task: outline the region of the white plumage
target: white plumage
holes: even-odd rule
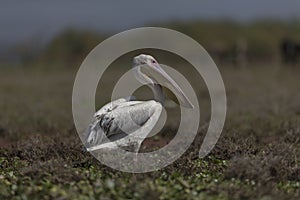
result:
[[[145,101],[137,101],[132,97],[121,98],[107,104],[95,113],[94,120],[87,129],[86,146],[88,151],[93,151],[104,148],[133,147],[133,152],[138,152],[140,146],[143,141],[151,131],[159,119],[162,111],[162,106],[164,102],[164,96],[160,82],[162,81],[171,87],[172,91],[177,94],[177,97],[184,106],[193,107],[193,106],[177,84],[160,66],[156,60],[152,56],[142,54],[133,58],[133,65],[137,80],[144,84],[148,84],[153,91],[155,100]]]

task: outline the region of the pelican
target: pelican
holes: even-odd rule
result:
[[[148,135],[158,121],[162,111],[165,100],[165,96],[162,89],[162,83],[167,86],[176,96],[181,105],[189,108],[193,108],[193,104],[189,100],[177,83],[163,70],[160,65],[154,57],[150,55],[141,54],[133,58],[133,69],[136,79],[143,84],[147,84],[152,90],[154,94],[154,100],[142,101],[138,101],[133,97],[120,98],[105,105],[94,114],[93,121],[87,129],[86,134],[85,145],[88,151],[93,151],[106,148],[112,149],[122,147],[132,147],[133,151],[137,153],[138,152],[143,141]]]

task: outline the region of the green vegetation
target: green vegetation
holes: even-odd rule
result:
[[[224,51],[229,57],[233,54],[238,43],[242,41],[246,44],[247,48],[249,60],[257,61],[261,60],[265,60],[269,61],[278,58],[279,54],[279,49],[282,39],[289,38],[298,41],[300,40],[300,23],[297,21],[286,23],[287,22],[269,21],[261,21],[245,24],[241,24],[230,21],[213,21],[209,22],[205,21],[195,21],[197,22],[183,23],[172,23],[166,26],[182,32],[192,37],[205,47],[209,51]]]
[[[68,63],[74,64],[75,63],[82,62],[82,59],[97,45],[102,41],[104,37],[103,37],[98,34],[92,32],[82,31],[78,31],[70,29],[63,32],[58,36],[51,41],[47,47],[43,56],[43,57],[47,63],[52,63],[56,61],[62,61]]]
[[[156,26],[169,28],[177,30],[191,37],[200,43],[213,57],[217,61],[231,63],[235,61],[235,57],[237,53],[237,48],[245,48],[247,60],[252,62],[261,61],[278,61],[280,58],[280,45],[283,39],[287,38],[296,41],[300,41],[300,21],[285,22],[275,21],[261,21],[242,24],[230,21],[195,21],[193,22],[176,22],[160,24],[154,24],[151,26]],[[87,31],[72,29],[68,29],[59,34],[54,38],[45,46],[39,47],[35,40],[16,47],[15,51],[19,56],[22,61],[27,61],[30,65],[34,62],[43,63],[61,64],[59,66],[69,66],[79,65],[88,53],[98,44],[112,34]]]
[[[71,111],[71,98],[72,86],[76,70],[63,68],[57,69],[45,68],[41,70],[37,68],[5,68],[0,70],[0,199],[299,199],[300,195],[300,118],[299,69],[285,66],[274,65],[272,66],[252,66],[248,68],[235,68],[228,66],[221,69],[228,95],[228,114],[225,128],[216,146],[209,156],[203,159],[197,157],[199,149],[209,116],[209,97],[204,86],[199,86],[197,95],[201,99],[202,121],[198,136],[191,147],[181,158],[171,165],[158,171],[144,174],[132,174],[115,171],[101,164],[90,155],[82,150],[82,144],[74,128]],[[113,77],[118,78],[121,67],[116,70],[108,70],[103,82],[114,83]],[[102,104],[107,100],[107,94],[100,91],[97,97]],[[171,123],[166,126],[165,133],[172,133],[177,128]],[[198,81],[199,77],[192,75],[193,81]]]

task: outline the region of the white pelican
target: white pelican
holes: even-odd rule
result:
[[[92,122],[87,130],[86,137],[86,146],[88,151],[94,151],[99,149],[108,148],[129,147],[133,147],[133,151],[137,153],[143,140],[145,139],[159,119],[165,99],[161,84],[164,83],[176,96],[181,104],[186,107],[193,108],[193,106],[176,82],[164,71],[153,56],[142,54],[133,58],[133,70],[138,81],[151,87],[154,94],[154,100],[144,101],[136,101],[131,97],[122,98],[108,103],[95,113],[93,122]]]

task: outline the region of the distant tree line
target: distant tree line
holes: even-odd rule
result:
[[[76,63],[81,62],[88,53],[105,38],[98,33],[87,31],[83,31],[70,29],[63,32],[52,40],[46,47],[42,58],[48,62],[51,62]]]
[[[242,24],[230,21],[195,21],[191,22],[174,22],[166,24],[153,24],[155,25],[169,28],[177,30],[188,35],[199,42],[211,55],[216,62],[225,62],[242,65],[248,62],[267,61],[279,59],[282,54],[283,60],[292,59],[297,60],[293,57],[298,57],[298,45],[293,52],[289,54],[283,52],[290,52],[292,48],[292,41],[296,44],[300,39],[300,22],[296,21],[292,22],[263,21],[245,24]],[[76,64],[80,63],[91,50],[102,41],[110,35],[108,34],[101,34],[97,32],[68,29],[59,34],[45,46],[37,51],[32,51],[23,47],[18,47],[22,59],[28,61],[38,61],[50,63]],[[30,54],[30,51],[35,53]]]
[[[275,21],[261,21],[250,23],[242,24],[230,21],[219,21],[203,22],[199,22],[184,23],[172,23],[169,27],[174,28],[189,35],[202,44],[205,48],[213,57],[216,61],[235,63],[265,61],[280,60],[285,56],[282,52],[282,43],[287,40],[300,44],[300,22],[298,21],[287,22]],[[298,57],[298,54],[293,56]]]

